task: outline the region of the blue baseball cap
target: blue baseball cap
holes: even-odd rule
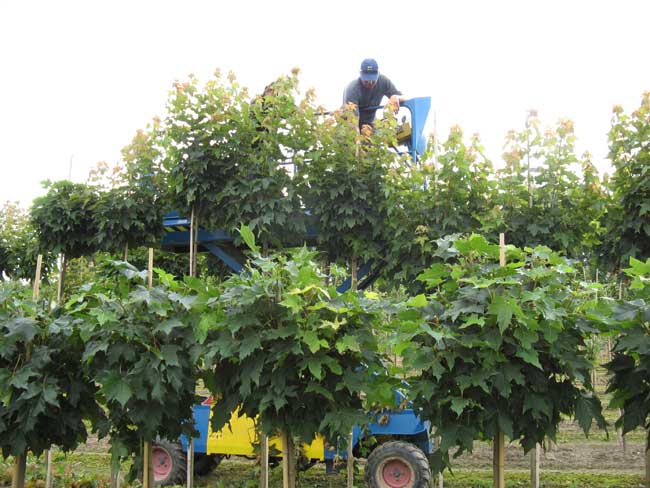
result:
[[[377,81],[379,73],[378,70],[378,64],[375,59],[367,58],[362,61],[360,69],[360,79],[363,81]]]

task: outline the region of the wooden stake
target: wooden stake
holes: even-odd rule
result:
[[[621,430],[620,437],[620,441],[623,454],[625,455],[626,453],[626,440],[625,433],[624,435],[622,428]],[[619,416],[622,417],[624,416],[624,409],[619,409]]]
[[[347,460],[346,467],[347,465],[347,488],[353,488],[354,484],[354,465],[353,442],[353,434],[351,431],[348,437]],[[358,278],[357,259],[355,255],[353,255],[350,265],[351,269],[351,290],[356,292],[358,285]]]
[[[52,450],[51,448],[46,451],[46,471],[45,488],[51,488],[52,484]]]
[[[67,265],[67,261],[64,253],[60,253],[60,267],[58,283],[57,290],[57,304],[60,305],[63,299],[64,289],[64,283]]]
[[[438,488],[443,488],[444,486],[444,481],[443,474],[441,471],[438,476]],[[438,449],[441,443],[441,438],[440,436],[436,436],[434,440],[435,447]]]
[[[198,250],[198,244],[199,220],[199,210],[195,209],[192,220],[191,224],[192,242],[192,272],[191,276],[196,277],[198,272],[197,270]]]
[[[35,277],[33,285],[33,300],[38,301],[40,294],[40,283],[41,279],[42,261],[42,256],[40,253],[37,257],[37,261],[36,268]]]
[[[504,463],[505,448],[504,433],[498,428],[493,443],[493,486],[496,488],[505,488]],[[506,266],[505,243],[505,234],[500,232],[499,239],[499,256],[500,266]]]
[[[505,455],[504,444],[505,444],[503,432],[499,428],[495,436],[493,444],[493,488],[505,488],[504,465],[504,459]]]
[[[645,461],[645,487],[650,488],[650,429],[646,433],[646,440]]]
[[[646,488],[650,488],[650,429],[646,433],[645,456],[645,484]]]
[[[625,434],[623,434],[623,429],[621,429],[621,449],[623,449],[623,454],[624,456],[627,449],[627,444],[625,441]],[[618,299],[623,301],[623,281],[622,279],[618,289]],[[611,337],[608,337],[607,340],[609,343],[609,355],[607,359],[611,360],[613,359]],[[650,479],[648,473],[648,454],[646,451],[646,480]],[[625,414],[625,410],[621,408],[618,411],[621,418]]]
[[[152,474],[152,445],[150,441],[144,441],[143,446],[143,488],[154,488],[154,482]]]
[[[15,457],[14,467],[12,481],[12,488],[24,488],[26,471],[26,464],[27,452],[23,454]],[[37,262],[33,287],[33,299],[36,303],[39,298],[41,274],[42,262],[42,255],[37,255]],[[31,344],[28,344],[26,351],[26,360],[29,361],[31,357]]]
[[[37,258],[37,262],[35,278],[33,288],[33,298],[36,303],[40,299],[40,287],[42,263],[42,256],[40,253]],[[48,449],[46,452],[46,471],[45,488],[51,488],[52,484],[52,450]],[[63,276],[61,276],[59,281],[60,283],[60,289],[59,293],[62,293],[63,281]],[[57,299],[59,304],[62,299],[61,294]]]
[[[152,458],[152,445],[151,441],[143,441],[143,488],[153,488],[154,484]],[[148,257],[148,272],[147,277],[148,289],[151,290],[153,285],[153,248],[149,248]]]
[[[296,488],[296,480],[295,461],[293,440],[287,432],[282,432],[281,437],[283,456],[282,466],[283,468],[283,488]]]
[[[500,252],[499,254],[500,266],[504,266],[506,265],[505,244],[505,234],[500,232],[499,236],[499,240]]]
[[[193,488],[194,484],[194,441],[193,437],[188,439],[187,460],[187,475],[186,482],[187,480],[186,488]]]
[[[348,439],[347,456],[347,488],[354,488],[354,464],[353,441],[353,432],[350,432]]]
[[[268,436],[262,433],[261,436],[261,457],[260,464],[261,468],[260,479],[260,488],[269,488],[268,482],[269,478],[269,452]]]
[[[154,250],[153,248],[149,248],[148,259],[148,287],[150,290],[153,286],[153,270],[154,254]]]
[[[531,469],[531,488],[540,488],[540,445],[536,444],[534,449],[530,451]]]
[[[195,215],[195,208],[193,205],[192,207],[190,219],[190,228],[189,261],[190,261],[189,266],[189,276],[191,277],[195,276],[195,261],[196,259],[194,253],[194,237]]]

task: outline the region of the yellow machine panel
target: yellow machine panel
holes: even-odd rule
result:
[[[221,431],[213,432],[211,427],[211,423],[208,424],[207,454],[217,454],[251,456],[255,456],[254,446],[257,436],[254,420],[244,415],[240,416],[235,411],[230,419],[230,425],[227,424]],[[324,439],[318,435],[311,444],[303,446],[303,451],[308,459],[324,461]],[[281,452],[281,440],[277,437],[269,438],[269,445]],[[211,410],[210,417],[213,415]]]

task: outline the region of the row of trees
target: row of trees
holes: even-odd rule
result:
[[[35,247],[34,237],[39,236],[41,249],[75,257],[102,250],[111,252],[159,240],[162,233],[161,216],[170,208],[198,218],[201,226],[234,231],[242,221],[250,224],[264,248],[300,243],[308,225],[315,224],[319,231],[319,244],[331,262],[377,258],[386,262],[386,281],[411,286],[420,270],[428,264],[432,241],[446,234],[476,232],[493,237],[504,231],[510,242],[522,246],[545,245],[605,270],[619,269],[629,258],[646,256],[650,228],[646,168],[648,160],[647,136],[650,125],[650,95],[644,94],[640,108],[630,114],[615,108],[610,135],[610,157],[615,175],[601,180],[588,154],[577,156],[572,122],[565,120],[544,131],[536,114],[530,113],[523,130],[507,134],[502,164],[495,165],[484,156],[477,136],[467,142],[460,128],[454,128],[445,141],[431,140],[421,166],[415,167],[389,148],[394,144],[395,118],[388,112],[372,134],[357,134],[352,114],[345,110],[324,119],[310,91],[299,100],[297,73],[273,82],[261,96],[251,97],[232,75],[226,80],[218,74],[201,88],[195,78],[176,84],[170,95],[165,119],[156,119],[123,150],[123,168],[109,176],[107,167],[86,185],[61,182],[50,184],[48,194],[34,201],[30,214],[31,226],[16,233],[16,226],[28,222],[14,206],[5,207],[1,217],[0,267],[7,275],[29,277],[32,262],[25,262],[21,250]],[[59,249],[57,232],[77,237]],[[68,216],[65,227],[60,224],[62,215]]]
[[[213,430],[221,429],[236,409],[258,419],[260,428],[268,434],[282,432],[308,440],[318,431],[329,439],[346,438],[353,424],[372,422],[371,412],[394,406],[394,389],[403,388],[402,377],[409,376],[409,396],[423,419],[429,420],[442,440],[432,458],[435,471],[450,465],[450,450],[457,448],[456,455],[472,449],[474,440],[494,438],[500,431],[527,450],[548,438],[554,439],[563,416],[575,417],[586,434],[594,423],[607,428],[590,381],[592,367],[585,342],[596,333],[616,334],[615,358],[608,366],[613,404],[624,412],[618,422],[625,432],[644,425],[648,414],[648,315],[650,311],[650,261],[634,261],[625,271],[633,280],[631,301],[596,298],[594,284],[585,283],[572,263],[544,246],[525,251],[510,245],[505,250],[507,264],[499,263],[500,248],[477,234],[464,239],[440,239],[436,244],[437,262],[418,276],[429,292],[397,299],[374,292],[335,291],[339,273],[327,274],[316,253],[303,248],[288,255],[281,253],[263,257],[256,248],[252,233],[243,229],[244,238],[254,251],[245,272],[221,282],[189,277],[180,282],[158,269],[154,287],[146,287],[146,275],[124,261],[99,263],[92,282],[74,289],[66,304],[51,311],[45,301],[34,303],[26,286],[6,281],[0,288],[0,448],[4,456],[43,451],[55,444],[68,451],[86,439],[86,420],[101,437],[109,435],[115,462],[139,453],[141,440],[192,434],[190,424],[196,382],[200,379],[216,399],[212,419]],[[397,352],[404,357],[401,366],[384,367],[390,354]]]

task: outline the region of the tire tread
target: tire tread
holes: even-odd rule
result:
[[[414,444],[404,441],[390,441],[382,444],[373,450],[369,456],[367,462],[365,474],[365,478],[369,488],[380,488],[373,474],[378,465],[384,458],[398,454],[410,461],[414,468],[416,477],[419,477],[419,484],[413,488],[429,488],[431,480],[431,474],[428,459],[422,450]]]

